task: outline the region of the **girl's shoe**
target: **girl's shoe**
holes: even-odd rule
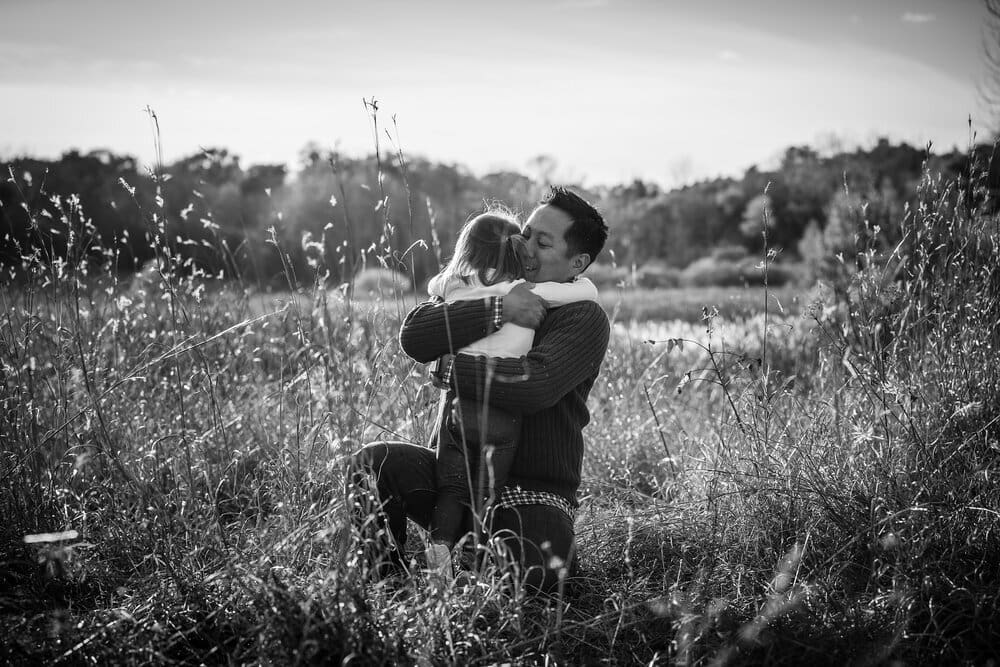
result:
[[[451,550],[446,544],[436,543],[430,543],[425,550],[425,556],[427,564],[427,569],[429,573],[442,577],[453,578]]]

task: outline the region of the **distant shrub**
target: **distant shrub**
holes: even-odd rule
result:
[[[631,278],[631,272],[629,268],[596,262],[589,266],[582,275],[588,278],[596,285],[598,289],[610,289]]]
[[[768,269],[769,273],[769,284],[774,285],[797,285],[802,286],[808,284],[808,270],[806,266],[803,262],[785,262],[777,264],[770,265]]]
[[[719,260],[711,256],[707,256],[694,261],[681,272],[681,281],[683,285],[695,287],[718,286],[736,286],[745,284],[740,270],[740,266],[735,262]]]
[[[354,294],[360,296],[375,296],[391,294],[396,291],[405,292],[411,290],[411,281],[406,275],[388,268],[380,267],[362,269],[354,279]]]
[[[764,275],[760,257],[745,257],[740,261],[722,260],[713,255],[700,258],[680,272],[680,283],[685,286],[697,287],[718,286],[764,286]],[[769,263],[767,269],[767,284],[771,286],[782,286],[799,280],[800,270],[791,264]]]
[[[801,282],[804,267],[798,264],[784,263],[768,263],[767,267],[767,284],[773,287],[782,286],[787,284]],[[764,272],[761,266],[761,259],[757,257],[749,257],[738,265],[746,285],[755,286],[764,286]]]
[[[737,261],[742,260],[747,257],[748,251],[744,246],[740,245],[725,244],[719,246],[712,250],[711,257],[720,261]]]
[[[636,273],[636,286],[649,289],[662,288],[674,288],[680,286],[681,282],[681,271],[674,267],[669,266],[661,262],[651,262],[640,268]]]

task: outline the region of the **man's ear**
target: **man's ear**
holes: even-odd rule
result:
[[[571,266],[577,274],[581,273],[590,264],[591,260],[589,253],[578,253],[571,262]]]

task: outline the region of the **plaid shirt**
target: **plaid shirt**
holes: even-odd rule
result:
[[[576,508],[565,498],[552,492],[527,490],[517,487],[504,486],[501,491],[498,503],[499,507],[514,508],[523,505],[539,504],[554,507],[564,512],[571,520],[575,520]]]
[[[491,320],[494,330],[499,330],[503,325],[503,296],[497,296],[492,298],[492,316]]]

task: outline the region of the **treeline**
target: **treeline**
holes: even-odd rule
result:
[[[0,266],[4,282],[17,281],[24,257],[38,252],[52,260],[89,258],[124,274],[139,270],[162,248],[184,267],[267,287],[310,283],[318,276],[345,284],[365,268],[388,267],[403,273],[417,285],[423,284],[447,257],[457,230],[474,213],[499,202],[517,213],[526,214],[544,191],[546,185],[519,173],[501,172],[478,177],[463,167],[395,154],[352,158],[311,146],[302,152],[299,171],[290,174],[285,165],[255,165],[244,168],[237,156],[223,149],[210,149],[174,162],[153,173],[140,167],[135,158],[105,151],[69,152],[54,162],[26,157],[8,160],[0,193]],[[749,169],[741,178],[719,178],[668,191],[643,181],[606,188],[575,188],[597,204],[613,229],[607,249],[594,275],[617,280],[626,270],[647,285],[739,283],[758,280],[753,268],[766,240],[769,248],[780,250],[773,280],[809,280],[822,272],[824,264],[851,246],[859,223],[874,231],[887,248],[897,241],[900,223],[916,194],[926,160],[931,172],[953,177],[969,169],[970,155],[954,152],[932,156],[922,149],[881,140],[873,148],[823,155],[807,147],[789,147],[774,170]]]

